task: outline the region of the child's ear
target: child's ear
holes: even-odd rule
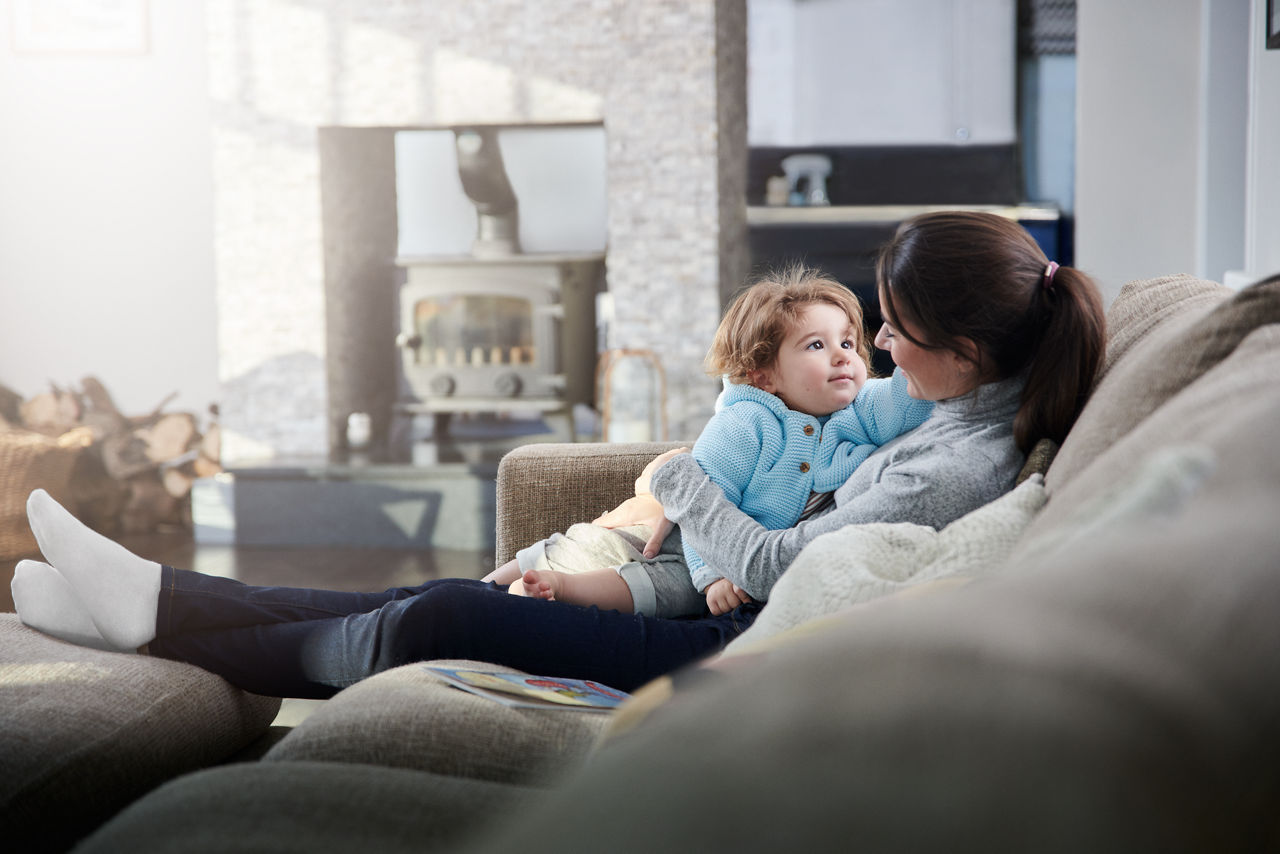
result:
[[[776,386],[773,380],[772,372],[764,369],[757,369],[748,372],[747,377],[749,384],[761,390],[773,394],[776,390]]]

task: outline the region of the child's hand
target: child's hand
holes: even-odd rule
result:
[[[718,615],[726,613],[743,604],[753,601],[742,589],[727,579],[721,578],[709,585],[705,592],[707,605],[712,615]]]

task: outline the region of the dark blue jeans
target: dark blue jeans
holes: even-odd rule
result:
[[[234,580],[163,567],[156,639],[148,646],[152,655],[188,662],[218,674],[244,690],[265,695],[322,698],[378,672],[413,662],[447,658],[486,661],[541,675],[586,678],[627,690],[717,651],[752,623],[760,607],[751,603],[719,617],[668,620],[514,596],[495,585],[467,579],[440,579],[412,588],[395,588],[379,593],[354,593],[293,588],[247,586]]]

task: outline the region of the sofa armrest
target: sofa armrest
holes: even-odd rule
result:
[[[648,462],[664,451],[692,443],[647,442],[640,443],[539,443],[520,446],[505,455],[499,465],[496,487],[496,564],[500,566],[513,558],[518,550],[578,522],[588,522],[633,495],[635,479]]]

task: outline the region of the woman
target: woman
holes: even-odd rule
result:
[[[1102,357],[1104,334],[1101,301],[1096,286],[1083,273],[1051,263],[1019,225],[989,214],[950,212],[919,217],[904,223],[882,252],[876,269],[885,324],[875,339],[905,372],[911,396],[936,402],[934,413],[922,426],[879,448],[835,494],[832,508],[792,529],[768,531],[730,504],[688,454],[656,459],[637,482],[637,497],[599,520],[609,527],[647,521],[658,530],[645,550],[652,555],[674,521],[696,551],[754,600],[765,600],[773,583],[808,541],[852,523],[907,521],[940,527],[1009,490],[1031,444],[1041,436],[1061,441],[1082,406]],[[483,660],[545,675],[588,678],[626,690],[719,650],[752,622],[760,606],[751,600],[720,616],[669,620],[512,596],[493,583],[450,578],[374,594],[254,587],[147,562],[87,529],[39,490],[27,502],[33,530],[50,565],[24,561],[16,571],[12,590],[19,614],[27,624],[59,636],[126,650],[145,645],[150,654],[197,664],[252,692],[278,696],[325,697],[376,672],[416,661],[445,658]],[[661,546],[669,553],[675,532]]]

